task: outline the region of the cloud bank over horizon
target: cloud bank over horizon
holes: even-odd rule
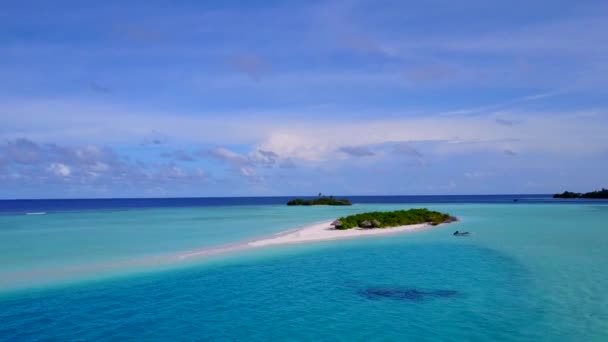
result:
[[[114,1],[87,7],[75,2],[10,4],[1,15],[0,117],[0,198],[306,195],[320,192],[339,194],[448,194],[549,193],[566,190],[586,191],[606,185],[608,164],[608,83],[608,46],[603,38],[608,32],[608,6],[599,1],[582,4],[545,2],[483,5],[481,1],[448,2],[340,1],[294,3],[259,2],[160,6],[152,3],[126,6]],[[137,21],[128,14],[138,12]]]

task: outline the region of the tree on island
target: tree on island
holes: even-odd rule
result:
[[[568,191],[564,191],[563,193],[553,195],[553,198],[561,198],[568,199],[575,198],[579,198],[581,197],[581,193],[577,193]]]
[[[608,199],[608,189],[602,188],[601,190],[580,194],[582,193],[578,193],[567,191],[562,192],[564,193],[553,195],[553,198],[568,199],[584,198],[585,199]]]
[[[341,230],[351,229],[356,227],[369,229],[378,228],[387,228],[407,225],[427,223],[433,225],[457,221],[457,218],[445,213],[429,210],[425,208],[419,209],[400,210],[388,212],[372,212],[364,213],[342,217],[332,223],[335,228]]]
[[[352,205],[352,202],[348,199],[337,199],[332,196],[326,197],[322,196],[317,198],[311,199],[301,199],[299,198],[288,201],[287,204],[289,206],[301,206],[322,205]]]
[[[602,188],[601,190],[597,191],[595,191],[583,194],[581,197],[583,198],[596,199],[608,199],[608,189]]]

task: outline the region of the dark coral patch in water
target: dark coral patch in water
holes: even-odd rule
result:
[[[457,296],[458,292],[454,290],[421,290],[413,288],[368,288],[359,292],[363,297],[374,300],[386,298],[398,300],[416,301],[417,302],[435,298],[444,298]]]

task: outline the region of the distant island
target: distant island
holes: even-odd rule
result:
[[[356,227],[369,229],[378,228],[387,228],[426,223],[435,225],[457,221],[457,218],[448,214],[429,210],[425,208],[416,209],[401,210],[386,212],[372,212],[364,213],[342,217],[331,223],[336,229],[343,230],[351,229]]]
[[[300,206],[323,205],[346,206],[352,205],[352,202],[348,199],[338,199],[331,196],[327,197],[327,196],[318,195],[320,196],[318,198],[310,199],[294,199],[287,202],[287,206]]]
[[[567,191],[562,192],[564,193],[553,195],[553,198],[568,199],[575,199],[579,198],[590,199],[608,199],[608,189],[603,188],[601,189],[602,190],[585,193],[578,193]]]

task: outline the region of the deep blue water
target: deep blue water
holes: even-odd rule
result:
[[[303,196],[282,196],[280,197],[219,197],[197,198],[145,198],[123,199],[53,199],[31,200],[0,200],[0,214],[68,211],[91,210],[132,209],[155,208],[199,207],[218,206],[269,205],[283,205],[289,200],[295,198],[315,198]],[[355,203],[419,203],[424,204],[431,203],[512,203],[515,199],[519,203],[561,203],[570,204],[577,203],[581,204],[588,203],[608,203],[608,200],[562,199],[553,199],[551,194],[513,194],[511,195],[452,195],[430,196],[335,196],[349,198]]]

